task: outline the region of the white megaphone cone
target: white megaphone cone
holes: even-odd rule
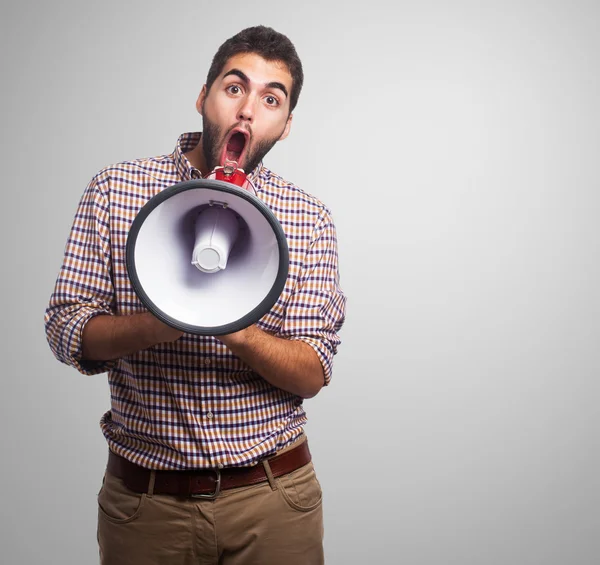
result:
[[[284,288],[288,273],[289,255],[285,233],[272,211],[250,191],[223,180],[201,179],[180,183],[163,190],[148,201],[135,218],[128,235],[126,259],[128,274],[136,294],[145,307],[165,323],[183,331],[199,335],[221,335],[238,331],[256,322],[272,308]]]

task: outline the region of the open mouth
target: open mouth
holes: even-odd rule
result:
[[[220,161],[220,165],[223,166],[228,162],[235,162],[240,168],[242,165],[242,160],[245,155],[249,135],[245,130],[235,129],[230,134],[228,140],[227,138]]]

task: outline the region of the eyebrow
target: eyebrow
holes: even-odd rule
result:
[[[232,75],[236,76],[241,79],[244,83],[249,84],[250,80],[245,73],[238,69],[233,68],[224,74],[223,78]],[[287,98],[289,96],[287,89],[284,84],[274,81],[264,85],[268,88],[272,88],[281,90]]]

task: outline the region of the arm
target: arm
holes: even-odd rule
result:
[[[292,341],[273,336],[263,331],[256,326],[252,326],[236,333],[218,337],[235,354],[250,366],[266,380],[273,385],[304,398],[314,397],[324,385],[324,375],[322,366],[316,353],[308,344],[300,341]]]
[[[101,189],[103,182],[100,173],[88,184],[79,203],[65,248],[63,262],[44,317],[46,334],[49,345],[56,358],[60,361],[75,368],[83,374],[95,374],[105,372],[111,367],[111,363],[87,362],[81,359],[82,331],[88,322],[99,315],[111,316],[115,311],[109,224],[110,212],[108,197]]]
[[[126,316],[115,316],[115,293],[113,281],[109,223],[110,219],[110,207],[106,189],[107,179],[100,173],[89,183],[80,201],[66,246],[62,265],[45,317],[47,339],[54,354],[61,361],[74,367],[84,374],[93,374],[107,371],[111,366],[111,361],[157,344],[177,339],[183,333],[169,327],[148,312]]]
[[[149,312],[124,316],[112,316],[100,315],[93,318],[83,327],[82,340],[82,359],[106,361],[121,358],[157,344],[174,341],[183,335],[182,332],[165,324]]]
[[[337,351],[340,340],[337,334],[344,321],[346,299],[339,285],[337,238],[333,222],[327,210],[323,209],[314,229],[295,287],[286,305],[285,315],[277,336],[263,331],[256,326],[225,336],[218,337],[222,342],[266,380],[273,385],[304,398],[315,396],[331,379],[333,357]]]

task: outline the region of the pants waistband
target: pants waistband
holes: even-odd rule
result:
[[[285,475],[311,462],[311,456],[307,441],[302,441],[299,445],[251,467],[228,467],[221,469],[202,469],[190,471],[155,471],[142,467],[111,451],[108,458],[107,471],[121,479],[130,490],[140,493],[146,493],[150,489],[157,494],[167,494],[186,497],[215,498],[221,490],[256,484],[269,480],[269,472],[272,479]],[[152,475],[154,480],[151,485]]]

